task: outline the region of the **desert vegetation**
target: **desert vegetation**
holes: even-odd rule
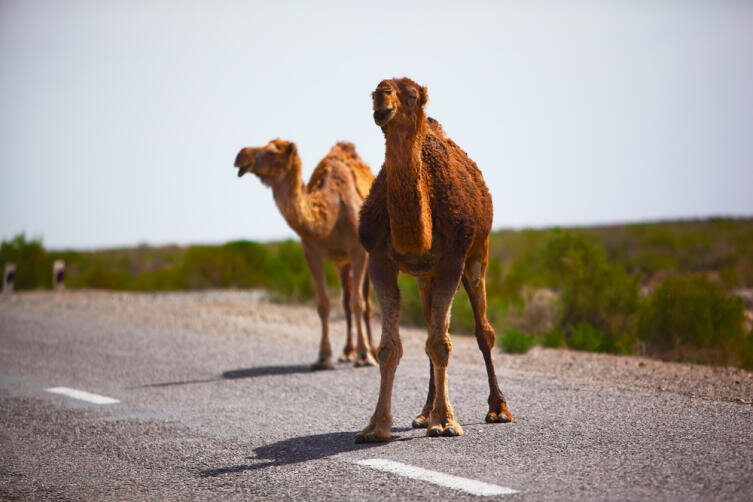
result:
[[[753,308],[748,291],[753,289],[753,219],[711,219],[583,228],[497,231],[491,233],[487,275],[488,317],[498,332],[498,344],[503,350],[523,352],[535,344],[617,353],[636,353],[667,359],[753,368]],[[142,247],[84,252],[45,250],[41,241],[20,235],[0,245],[0,269],[8,260],[17,263],[16,290],[50,288],[53,260],[66,260],[66,288],[100,288],[137,291],[222,288],[265,288],[273,300],[283,302],[313,302],[314,290],[299,242],[293,241],[266,243],[235,241],[220,245]],[[420,325],[424,323],[415,279],[400,275],[401,323]],[[461,287],[452,306],[451,332],[473,334],[474,322],[468,298]],[[327,283],[333,296],[338,294],[339,284],[335,267],[325,264]]]

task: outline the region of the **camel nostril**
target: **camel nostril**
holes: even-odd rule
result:
[[[387,108],[389,109],[382,109],[374,111],[373,116],[374,120],[378,122],[379,122],[383,121],[389,117],[392,112],[392,108]]]

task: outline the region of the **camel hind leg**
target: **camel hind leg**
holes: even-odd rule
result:
[[[338,359],[339,362],[351,362],[355,360],[356,356],[352,336],[352,326],[351,295],[352,284],[351,275],[351,267],[349,263],[338,267],[338,274],[340,279],[342,290],[342,299],[344,314],[346,321],[346,344],[341,355]]]
[[[373,313],[372,305],[370,295],[370,280],[368,270],[364,277],[363,286],[364,311],[363,318],[369,345],[373,356],[376,357],[376,348],[373,341],[371,327],[371,321]]]
[[[360,250],[351,254],[351,263],[353,286],[352,290],[351,307],[353,314],[356,327],[356,334],[357,338],[355,367],[376,365],[376,361],[374,357],[370,343],[366,337],[366,332],[363,325],[363,317],[365,309],[365,302],[363,296],[363,286],[367,272],[367,265],[368,256],[365,251]]]
[[[447,367],[452,346],[448,332],[450,307],[460,281],[462,273],[463,262],[462,258],[452,257],[447,257],[437,268],[426,292],[430,300],[429,307],[429,312],[424,314],[428,320],[428,337],[426,345],[426,351],[431,361],[433,369],[434,399],[427,426],[427,436],[433,437],[442,436],[459,436],[463,434],[463,429],[455,419],[453,410],[450,404],[447,383]]]
[[[513,416],[508,409],[506,401],[499,386],[496,376],[491,351],[495,341],[496,335],[486,315],[487,305],[486,301],[485,278],[486,262],[475,261],[468,264],[465,269],[462,282],[470,300],[475,320],[475,334],[479,348],[483,355],[486,367],[490,392],[488,400],[489,410],[485,419],[487,423],[504,423],[512,421]]]

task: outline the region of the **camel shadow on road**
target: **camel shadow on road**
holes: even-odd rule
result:
[[[259,377],[265,376],[286,375],[300,373],[313,373],[310,365],[286,365],[264,366],[226,371],[222,373],[222,379],[235,379]]]
[[[356,444],[353,439],[357,431],[350,432],[338,432],[295,437],[259,447],[254,449],[255,456],[246,457],[250,460],[259,460],[263,462],[243,464],[203,470],[199,472],[199,477],[213,477],[293,464],[329,457],[338,454],[352,451],[376,448],[390,444],[388,443],[372,443]],[[409,428],[393,428],[393,431],[402,432],[412,430]],[[393,435],[393,440],[410,440],[411,438],[399,438]]]
[[[225,380],[233,380],[258,377],[287,375],[294,374],[308,374],[313,373],[310,365],[301,364],[299,365],[280,365],[262,366],[224,371],[220,377],[201,379],[162,382],[143,385],[138,387],[166,387],[193,384],[209,383],[218,382]],[[347,369],[347,366],[342,366],[327,371],[334,371]]]

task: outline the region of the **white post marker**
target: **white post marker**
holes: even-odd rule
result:
[[[65,262],[62,260],[55,260],[53,264],[53,270],[52,283],[53,290],[59,291],[65,289],[64,277],[65,273]]]
[[[119,403],[120,401],[116,399],[79,390],[65,387],[55,387],[46,389],[47,392],[58,394],[77,399],[101,405]]]
[[[356,464],[381,471],[395,474],[413,479],[427,482],[444,487],[462,491],[473,495],[482,496],[508,495],[518,493],[518,491],[513,489],[492,484],[433,471],[389,460],[375,458],[357,461]]]
[[[13,292],[14,288],[16,269],[16,264],[10,262],[5,264],[3,275],[2,286],[2,293],[9,293]]]

